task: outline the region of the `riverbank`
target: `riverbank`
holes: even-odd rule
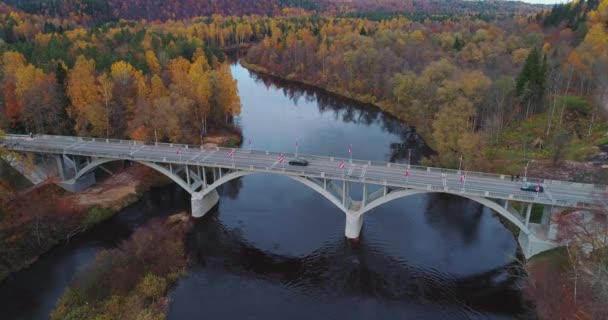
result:
[[[23,177],[11,170],[4,170],[0,186],[0,282],[13,272],[23,269],[36,261],[38,257],[64,241],[111,217],[118,212],[138,201],[144,193],[153,188],[171,183],[171,180],[148,167],[136,164],[113,168],[114,174],[80,193],[68,193],[48,180],[38,185],[28,187],[24,187]],[[238,129],[223,129],[212,131],[203,139],[206,146],[238,147],[242,142],[242,135]]]
[[[132,165],[122,169],[117,168],[115,174],[85,191],[74,194],[68,193],[49,181],[40,185],[16,194],[13,198],[2,204],[2,213],[0,217],[0,282],[11,273],[24,268],[35,262],[40,255],[45,253],[53,247],[98,223],[107,219],[124,208],[138,201],[144,193],[154,187],[168,183],[168,179],[149,168],[142,165]]]
[[[326,88],[304,80],[292,78],[284,78],[272,73],[264,67],[247,62],[244,58],[241,58],[239,62],[242,66],[251,71],[271,77],[275,78],[282,81],[289,81],[300,85],[304,85],[319,91],[335,95],[342,99],[349,100],[354,103],[365,105],[376,108],[380,111],[387,113],[403,122],[406,120],[398,118],[398,115],[385,108],[382,104],[378,104],[375,99],[371,99],[371,96],[366,96],[352,95],[337,88]]]
[[[187,264],[187,258],[185,242],[187,234],[192,227],[188,212],[184,212],[162,219],[154,220],[137,229],[128,240],[124,241],[116,248],[101,251],[97,254],[93,263],[77,273],[73,282],[61,297],[51,315],[52,319],[164,319],[168,303],[167,294],[169,290],[185,272]]]
[[[213,129],[210,133],[203,137],[203,145],[206,147],[239,147],[242,143],[243,138],[241,133],[238,129],[234,128],[225,128],[221,129]]]
[[[540,320],[551,319],[587,319],[584,310],[580,304],[578,304],[574,296],[575,291],[574,284],[572,280],[572,267],[565,247],[561,247],[540,254],[527,261],[526,266],[528,274],[527,285],[524,292],[535,304],[537,314]]]

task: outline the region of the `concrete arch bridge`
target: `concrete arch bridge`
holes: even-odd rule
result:
[[[15,135],[6,135],[2,141],[3,146],[12,151],[50,155],[55,158],[62,187],[70,191],[79,191],[95,183],[94,170],[112,161],[127,160],[145,165],[165,175],[191,194],[192,215],[201,218],[220,200],[216,188],[236,178],[254,174],[269,174],[285,176],[307,186],[327,199],[345,214],[345,236],[353,240],[359,237],[365,215],[375,208],[393,200],[418,194],[441,193],[456,195],[479,203],[493,210],[520,230],[518,239],[526,257],[531,256],[559,245],[551,236],[550,227],[529,223],[533,204],[543,204],[548,217],[558,208],[590,208],[602,204],[605,186],[547,180],[527,179],[545,185],[545,192],[539,193],[520,190],[520,183],[512,181],[504,175],[472,172],[372,161],[343,159],[332,157],[300,155],[308,160],[309,166],[292,166],[286,163],[296,155],[234,148],[205,148],[198,146],[106,139],[40,135],[33,136]],[[357,199],[351,198],[351,187],[354,183],[362,185],[362,196]],[[513,202],[518,202],[519,211],[514,209]]]

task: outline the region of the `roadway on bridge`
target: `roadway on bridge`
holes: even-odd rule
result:
[[[441,172],[436,169],[429,171],[419,167],[409,168],[407,177],[405,173],[407,165],[382,162],[374,162],[355,160],[351,163],[346,159],[333,158],[324,156],[299,155],[309,161],[309,165],[305,167],[290,166],[287,162],[294,158],[294,154],[285,154],[285,163],[279,163],[279,153],[241,149],[186,147],[182,145],[132,143],[127,141],[106,142],[105,138],[95,140],[61,136],[36,136],[6,135],[3,142],[7,149],[45,153],[94,156],[139,161],[160,162],[181,164],[185,163],[213,167],[250,167],[255,171],[268,171],[281,174],[284,167],[286,174],[318,177],[321,173],[333,177],[339,177],[351,181],[361,181],[398,187],[409,186],[420,189],[430,185],[436,190],[447,187],[449,192],[480,193],[490,192],[489,198],[508,198],[508,195],[514,195],[522,201],[544,203],[566,202],[571,204],[582,203],[600,203],[605,199],[601,188],[592,189],[568,183],[553,183],[545,185],[545,192],[539,193],[519,190],[522,182],[511,182],[508,175],[505,180],[495,175],[481,176],[468,174],[462,183],[462,175],[455,172]],[[344,169],[339,168],[341,161],[345,161]],[[233,149],[233,157],[228,156]]]

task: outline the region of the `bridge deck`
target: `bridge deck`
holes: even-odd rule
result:
[[[406,164],[400,164],[374,161],[352,160],[323,156],[299,155],[309,161],[309,165],[305,167],[289,166],[286,161],[294,158],[293,154],[285,154],[285,163],[278,163],[279,153],[243,149],[211,148],[161,143],[157,144],[120,140],[112,140],[59,136],[37,135],[32,138],[22,135],[6,135],[3,141],[4,146],[10,150],[27,152],[89,156],[93,157],[211,167],[232,168],[250,171],[331,179],[407,188],[508,200],[555,205],[565,207],[588,207],[603,203],[606,186],[547,180],[529,179],[529,181],[539,181],[545,183],[545,192],[538,193],[520,190],[521,182],[514,182],[502,175],[468,172],[464,183],[460,182],[462,173],[455,170],[416,166],[410,166],[409,177],[405,177]],[[340,170],[339,165],[344,160],[346,164],[345,168]],[[233,150],[234,158],[229,158],[228,153]]]

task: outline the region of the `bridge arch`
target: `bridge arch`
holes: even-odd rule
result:
[[[520,230],[526,234],[530,234],[530,231],[526,225],[510,212],[501,205],[489,199],[481,197],[470,196],[463,194],[449,192],[424,190],[408,189],[404,190],[396,191],[388,194],[373,201],[361,208],[360,214],[362,215],[377,207],[387,203],[393,200],[419,194],[441,193],[454,195],[474,201],[483,205],[489,208],[516,225]]]
[[[305,185],[320,194],[346,214],[349,210],[343,205],[339,199],[319,185],[308,179],[300,176],[286,175],[291,179]],[[220,186],[232,180],[245,176],[256,174],[264,174],[261,172],[256,172],[240,170],[224,175],[199,192],[199,196],[204,198],[207,195],[215,190]],[[179,185],[188,192],[192,194],[193,192],[182,178],[166,169],[165,168],[154,163],[143,161],[133,161],[147,166],[163,174]],[[103,164],[115,161],[121,161],[120,159],[116,159],[100,158],[101,159],[96,159],[85,166],[74,176],[74,181]],[[267,174],[277,175],[273,173],[269,173]]]
[[[291,175],[285,175],[289,178],[293,180],[301,183],[307,186],[315,191],[331,202],[337,207],[345,213],[349,210],[341,203],[339,199],[329,192],[322,187],[310,180],[303,177]],[[207,186],[202,192],[203,197],[214,190],[218,187],[232,180],[245,176],[256,174],[263,174],[262,172],[242,171],[235,171],[237,172],[232,172],[223,176],[212,184]],[[276,175],[277,174],[272,173],[267,174]]]
[[[317,192],[332,203],[349,217],[358,220],[362,218],[364,214],[377,207],[397,199],[419,194],[441,193],[450,194],[471,200],[479,203],[491,209],[517,226],[520,230],[526,234],[530,234],[530,230],[513,214],[506,209],[501,205],[489,199],[481,197],[471,196],[463,194],[441,191],[408,189],[391,192],[386,195],[372,201],[357,211],[353,211],[344,206],[341,200],[323,187],[307,178],[295,175],[285,175],[293,180],[303,184]],[[256,174],[263,174],[263,172],[257,172],[242,170],[231,172],[224,175],[197,193],[201,198],[216,190],[220,186],[232,180],[245,176]],[[143,161],[133,161],[149,167],[163,174],[171,179],[188,192],[194,194],[187,182],[178,175],[155,163]],[[112,159],[103,158],[96,159],[88,164],[75,175],[75,180],[99,166],[112,161],[119,161],[119,159]],[[269,171],[267,174],[278,175]],[[356,222],[360,224],[362,221]]]
[[[185,190],[190,193],[192,193],[192,191],[185,181],[182,178],[168,170],[154,163],[150,162],[143,161],[131,160],[132,161],[144,165],[153,169],[161,173],[169,178],[176,183]],[[102,165],[110,162],[119,161],[123,161],[123,159],[118,159],[100,158],[92,161],[76,173],[73,180],[77,180],[86,174],[92,171],[96,168]]]

